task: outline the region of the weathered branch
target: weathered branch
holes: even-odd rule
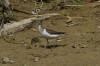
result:
[[[64,5],[67,7],[73,7],[82,6],[84,5]]]
[[[22,13],[31,15],[33,14],[23,11],[19,10],[15,8],[14,7],[13,11]]]
[[[34,17],[22,20],[21,20],[18,22],[14,21],[11,23],[5,24],[1,30],[0,31],[0,36],[14,33],[22,30],[26,27],[33,23],[34,22],[38,20],[43,20],[47,18],[53,17],[54,16],[58,16],[60,14],[54,13],[52,14],[50,14],[38,15]]]

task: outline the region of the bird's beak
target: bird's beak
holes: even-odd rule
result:
[[[37,21],[38,26],[39,25],[42,25],[42,21]]]

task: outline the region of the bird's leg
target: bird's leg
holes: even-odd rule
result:
[[[46,39],[47,43],[47,45],[45,45],[45,49],[49,43],[48,39]]]
[[[49,42],[47,38],[46,41],[47,39],[47,44],[49,44]]]

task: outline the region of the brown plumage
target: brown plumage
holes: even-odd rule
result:
[[[48,33],[53,34],[65,34],[65,32],[59,32],[52,29],[46,28],[45,28]],[[42,28],[44,28],[42,24],[42,22],[38,22],[40,26],[41,24]]]
[[[46,31],[51,34],[65,34],[65,32],[60,32],[50,29],[46,28]]]

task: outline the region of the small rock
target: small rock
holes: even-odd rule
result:
[[[35,57],[33,61],[36,62],[40,60],[40,57]]]
[[[59,42],[62,40],[57,40]]]
[[[27,44],[24,44],[25,47],[27,47]]]
[[[35,29],[31,29],[35,32],[37,31]]]
[[[30,45],[26,44],[23,45],[27,48],[25,49],[32,49],[32,47]]]
[[[27,45],[26,47],[27,49],[31,49],[33,48],[29,45]]]
[[[15,62],[7,57],[2,58],[3,62],[2,63],[4,64],[9,63],[13,63]]]
[[[71,47],[78,49],[83,48],[87,48],[87,46],[83,44],[75,44]]]
[[[21,66],[28,66],[25,64],[23,65]]]
[[[72,47],[77,49],[81,48],[76,44],[75,43]]]
[[[81,44],[80,43],[80,48],[86,48],[88,46]]]
[[[100,26],[98,26],[96,27],[100,29]]]
[[[28,1],[26,0],[22,0],[26,3]]]
[[[37,9],[34,9],[30,12],[34,15],[37,15],[41,13],[39,12],[43,11],[39,8],[35,8]]]

